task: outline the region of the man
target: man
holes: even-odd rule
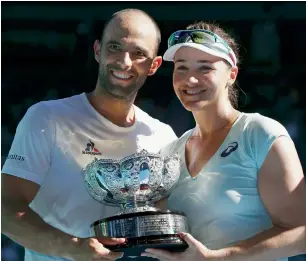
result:
[[[153,75],[161,65],[163,59],[157,55],[160,39],[160,32],[155,22],[145,13],[139,10],[130,9],[117,12],[106,25],[101,40],[94,43],[94,54],[99,66],[99,74],[95,90],[91,93],[78,95],[69,98],[39,103],[31,107],[19,124],[10,152],[2,171],[2,232],[13,240],[25,247],[25,261],[41,260],[45,261],[66,258],[74,260],[114,260],[123,254],[109,251],[104,245],[111,245],[123,243],[125,239],[100,238],[90,237],[90,225],[95,221],[115,214],[119,209],[114,207],[106,206],[93,199],[86,190],[82,169],[96,157],[119,159],[128,155],[145,149],[151,152],[158,152],[160,148],[177,138],[170,126],[160,122],[133,105],[136,95],[148,76]]]

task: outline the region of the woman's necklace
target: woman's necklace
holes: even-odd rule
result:
[[[229,123],[226,119],[224,122],[221,126],[216,129],[215,129],[211,131],[206,135],[205,139],[207,139],[212,133],[217,132],[224,128],[226,126],[227,122],[229,126],[233,126],[232,125],[236,120],[239,117],[240,113],[238,113],[238,115],[234,117],[235,118],[229,121]],[[197,136],[201,136],[199,135],[194,135],[195,137]],[[199,133],[199,130],[198,131]]]

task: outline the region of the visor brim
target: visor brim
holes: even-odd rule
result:
[[[229,54],[228,55],[220,51],[214,50],[214,49],[204,45],[196,43],[188,42],[189,43],[184,43],[176,44],[167,49],[163,56],[163,59],[166,61],[174,61],[174,57],[176,52],[182,47],[189,47],[194,48],[198,50],[202,51],[211,55],[222,58],[229,62],[233,68],[235,66]]]

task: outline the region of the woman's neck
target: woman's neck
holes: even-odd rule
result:
[[[221,106],[214,104],[209,105],[205,109],[193,112],[194,117],[196,122],[196,128],[195,135],[199,136],[199,137],[204,139],[209,136],[213,133],[221,130],[232,125],[237,118],[239,116],[240,112],[233,108],[229,101]]]

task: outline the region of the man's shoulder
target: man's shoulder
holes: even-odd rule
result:
[[[42,106],[46,106],[50,108],[50,109],[53,108],[67,107],[71,107],[80,106],[81,103],[82,105],[82,96],[85,94],[77,94],[79,95],[75,95],[68,97],[57,99],[45,101],[41,101]]]
[[[159,143],[160,144],[160,148],[164,147],[173,141],[177,139],[177,136],[174,131],[169,124],[164,123],[162,122],[158,119],[154,118],[139,108],[135,106],[135,109],[137,121],[137,125],[139,129],[140,130],[144,133],[147,133],[150,137],[152,134],[155,138],[155,143]]]
[[[136,115],[137,119],[138,122],[144,124],[148,126],[153,130],[159,130],[165,128],[171,128],[169,125],[163,122],[158,119],[153,117],[146,112],[139,108],[140,107],[135,106]]]
[[[28,113],[34,115],[42,115],[40,116],[53,114],[56,115],[60,115],[70,111],[76,113],[81,106],[82,102],[82,94],[78,94],[80,95],[76,95],[64,98],[45,101],[41,101],[33,105],[28,109]]]
[[[181,154],[184,153],[185,149],[186,142],[187,140],[194,130],[195,129],[191,129],[189,130],[188,130],[181,136],[177,139],[173,141],[163,148],[160,153],[165,156],[172,155],[177,153]]]

